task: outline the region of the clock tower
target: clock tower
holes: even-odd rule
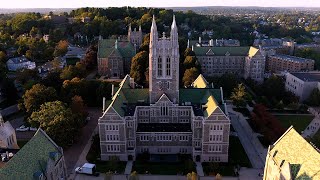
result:
[[[162,37],[159,38],[156,23],[154,15],[153,17],[150,35],[149,56],[149,85],[150,103],[153,104],[164,94],[174,103],[179,103],[179,55],[178,32],[175,17],[173,17],[173,23],[172,21],[170,36],[166,38],[166,35],[163,31]]]

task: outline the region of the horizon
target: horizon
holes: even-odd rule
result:
[[[55,0],[57,1],[33,0],[26,1],[16,0],[12,0],[8,3],[2,4],[2,7],[0,9],[71,9],[87,7],[105,8],[112,7],[124,7],[128,6],[133,7],[140,7],[163,8],[180,8],[203,7],[248,7],[271,8],[320,8],[320,1],[312,0],[308,0],[293,2],[290,0],[283,0],[279,1],[273,0],[262,0],[258,2],[250,0],[217,0],[214,2],[209,2],[206,0],[199,0],[195,1],[187,0],[163,1],[151,0],[147,1],[139,0],[124,0],[120,2],[116,0],[110,0],[107,2],[103,0],[89,1],[67,0],[69,1]]]

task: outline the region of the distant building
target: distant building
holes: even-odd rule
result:
[[[44,17],[47,19],[53,20],[51,21],[55,24],[63,24],[68,23],[68,18],[66,16],[62,15],[48,15]]]
[[[136,27],[133,32],[131,28],[131,23],[129,26],[128,33],[128,41],[132,43],[136,50],[138,50],[140,47],[142,43],[143,39],[143,35],[142,31],[141,26],[139,26],[139,30],[137,32]]]
[[[16,71],[20,69],[35,69],[36,67],[36,66],[35,62],[32,62],[28,60],[25,56],[21,56],[21,57],[12,58],[8,60],[6,64],[7,64],[7,67],[9,71]]]
[[[216,39],[215,46],[226,47],[235,47],[240,46],[240,42],[239,40],[231,39]]]
[[[311,59],[307,59],[294,56],[292,56],[281,54],[276,54],[274,55],[268,56],[267,59],[266,67],[267,71],[272,72],[276,72],[276,73],[284,71],[291,72],[310,71],[314,70],[314,65],[315,61]]]
[[[140,26],[138,31],[134,30],[133,32],[131,29],[131,25],[129,25],[128,34],[127,40],[113,39],[103,39],[100,37],[98,44],[97,63],[98,61],[98,73],[109,78],[117,78],[115,79],[123,78],[125,75],[130,73],[131,63],[131,59],[136,53],[140,46],[142,42],[142,31]]]
[[[286,89],[287,90],[293,93],[300,98],[300,102],[302,102],[307,99],[310,95],[311,92],[316,88],[320,89],[320,83],[319,85],[320,79],[320,72],[318,71],[315,71],[311,72],[302,72],[290,73],[286,73],[286,81],[285,85]]]
[[[90,17],[82,17],[81,20],[81,22],[85,23],[89,23],[91,21]]]
[[[56,144],[40,127],[35,135],[30,139],[28,143],[23,146],[4,166],[5,167],[0,168],[0,179],[12,180],[19,179],[38,180],[42,180],[46,179],[48,180],[67,179],[67,175],[65,162],[64,158],[63,149]]]
[[[68,50],[64,57],[62,58],[65,59],[67,65],[74,65],[78,62],[79,62],[84,59],[86,53],[86,49],[84,48],[69,45],[67,49],[68,49]]]
[[[232,73],[245,78],[251,78],[257,81],[263,81],[264,77],[265,61],[265,56],[262,55],[259,49],[252,47],[198,47],[196,46],[192,48],[196,55],[201,65],[201,69],[203,74],[208,77],[216,76],[220,76],[226,73]]]
[[[3,149],[17,149],[19,148],[17,144],[17,142],[15,130],[12,126],[9,121],[5,122],[4,121],[2,116],[0,113],[0,148]]]
[[[188,40],[188,48],[193,46],[198,47],[235,47],[240,46],[240,41],[235,39],[211,39],[208,41],[202,40],[202,39],[200,36],[198,41],[191,40],[193,41]]]
[[[263,180],[279,180],[302,179],[310,179],[316,180],[320,179],[320,156],[319,149],[310,144],[291,126],[274,144],[269,146],[264,170],[264,175]]]

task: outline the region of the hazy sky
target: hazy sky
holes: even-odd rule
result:
[[[320,0],[0,0],[1,4],[0,8],[66,8],[89,7],[112,7],[131,6],[138,7],[136,6],[151,7],[179,7],[202,6],[251,6],[274,7],[320,7]]]

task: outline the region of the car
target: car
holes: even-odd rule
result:
[[[29,130],[32,131],[37,131],[37,128],[33,127],[30,127]]]
[[[23,131],[28,131],[30,128],[24,125],[19,126],[21,127],[16,128],[16,131],[25,132]]]
[[[89,163],[85,163],[82,167],[77,167],[75,170],[76,173],[79,174],[84,174],[96,176],[99,176],[99,174],[100,173],[96,172],[96,165],[94,164]]]

